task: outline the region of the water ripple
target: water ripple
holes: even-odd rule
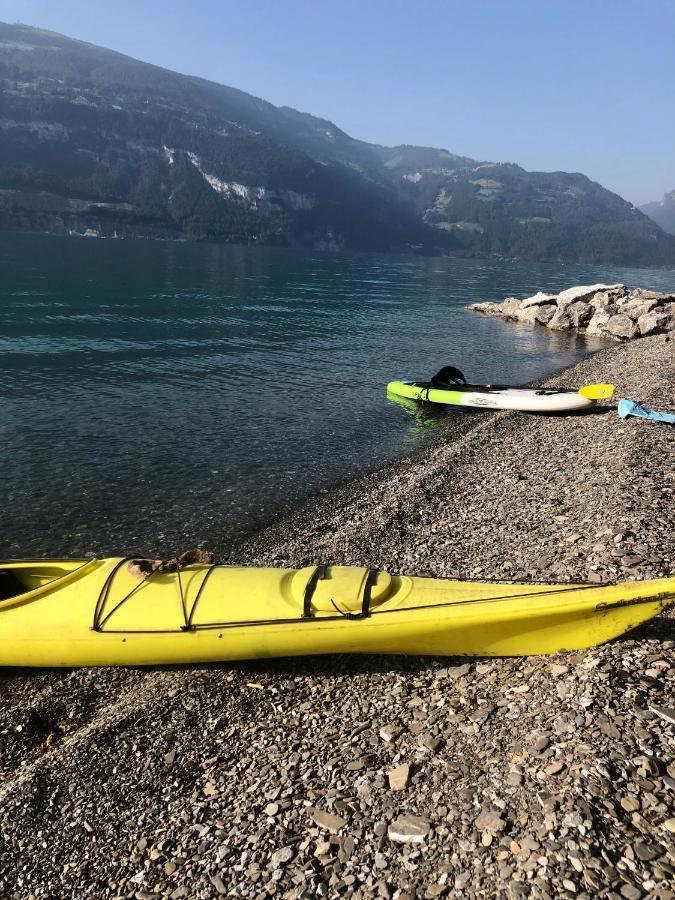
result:
[[[391,377],[425,377],[444,364],[457,364],[474,379],[524,382],[572,362],[587,350],[575,337],[517,327],[466,313],[465,303],[587,282],[616,281],[673,290],[673,273],[515,262],[308,254],[290,250],[133,242],[86,242],[26,235],[5,235],[0,250],[0,446],[3,451],[0,503],[13,514],[5,518],[0,556],[98,552],[163,552],[201,541],[218,546],[327,485],[425,444],[459,415],[451,410],[420,411],[387,401],[384,386]]]

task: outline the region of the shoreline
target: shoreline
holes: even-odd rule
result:
[[[0,672],[1,893],[11,898],[94,895],[101,898],[328,897],[424,898],[601,896],[668,899],[675,865],[674,766],[671,743],[675,673],[675,618],[672,612],[605,646],[556,656],[503,659],[400,657],[317,657],[176,668]],[[634,419],[620,421],[609,403],[591,413],[549,417],[506,412],[486,413],[449,444],[446,439],[337,488],[233,548],[229,562],[253,564],[354,563],[422,575],[549,580],[648,578],[675,572],[673,427]],[[652,337],[599,350],[545,383],[615,381],[618,393],[665,410],[675,405],[674,342]]]
[[[376,479],[395,477],[399,468],[407,463],[423,462],[425,456],[437,447],[463,438],[475,429],[485,427],[497,417],[509,414],[507,410],[481,410],[468,407],[458,407],[451,412],[456,418],[447,417],[442,429],[426,444],[395,459],[379,463],[373,468],[365,467],[362,471],[345,477],[317,490],[308,497],[294,505],[284,508],[277,508],[262,525],[254,525],[242,532],[240,538],[232,543],[229,551],[222,556],[222,561],[240,565],[247,564],[243,555],[260,541],[283,528],[299,516],[308,516],[319,506],[334,502],[338,505],[368,487]],[[545,375],[518,386],[526,388],[553,386],[568,386],[559,380],[575,368],[579,362],[557,368]],[[589,339],[589,350],[580,363],[604,350],[613,350],[616,345],[597,344]],[[429,415],[445,416],[447,408],[440,404],[425,404],[432,407]]]
[[[202,238],[178,237],[159,237],[139,234],[115,237],[108,235],[95,236],[66,231],[49,231],[0,227],[0,235],[57,238],[69,238],[119,242],[148,241],[173,245],[228,247],[249,249],[258,247],[264,250],[297,251],[303,253],[314,253],[334,257],[342,254],[370,256],[394,256],[429,259],[441,258],[509,263],[525,263],[529,265],[540,265],[579,267],[587,266],[595,269],[629,271],[675,272],[675,264],[643,264],[624,262],[554,258],[532,258],[521,256],[508,256],[497,252],[485,253],[469,253],[444,251],[437,248],[426,253],[404,248],[385,250],[343,248],[336,250],[316,247],[310,248],[297,244],[262,244],[258,242],[241,243]]]
[[[600,403],[585,413],[554,416],[541,416],[503,411],[477,414],[448,443],[446,430],[428,446],[320,494],[238,544],[228,556],[227,562],[260,565],[309,565],[317,560],[311,556],[316,543],[338,554],[325,562],[386,567],[393,555],[379,549],[359,559],[355,545],[365,537],[363,524],[360,532],[354,529],[356,522],[368,521],[367,507],[379,508],[373,517],[386,513],[386,504],[399,502],[403,493],[407,512],[425,509],[424,495],[415,497],[418,481],[434,476],[433,486],[438,495],[467,503],[466,492],[458,494],[449,484],[455,479],[443,478],[442,467],[453,465],[460,474],[475,466],[474,445],[476,441],[489,448],[491,442],[506,434],[510,443],[516,438],[522,441],[521,451],[526,448],[532,431],[539,437],[564,432],[576,436],[576,431],[584,431],[583,424],[597,418],[608,419],[610,436],[631,428],[631,424],[618,421],[614,407],[622,394],[659,408],[658,384],[640,386],[640,366],[636,365],[633,380],[622,378],[621,356],[638,360],[651,351],[659,354],[664,377],[674,377],[668,370],[669,356],[673,355],[672,343],[659,336],[642,339],[635,349],[622,344],[595,350],[578,363],[533,382],[534,386],[555,387],[609,379],[617,384],[616,396],[610,401]],[[335,517],[342,517],[341,538],[349,533],[348,551],[321,539],[327,528],[334,528]],[[442,576],[459,575],[459,568],[434,565],[427,554],[423,557],[429,568],[409,574]],[[647,433],[667,448],[669,427],[664,426],[661,434]],[[545,568],[537,570],[537,578],[553,580]],[[640,577],[659,577],[652,567]],[[492,491],[487,472],[484,481],[486,494]],[[578,569],[569,575],[570,579],[583,577]],[[608,375],[606,366],[613,363],[615,371]],[[634,429],[631,433],[640,441],[640,432]],[[672,395],[664,406],[672,405]],[[356,521],[349,523],[353,511]],[[401,534],[398,543],[405,543]],[[675,552],[669,558],[675,561]]]

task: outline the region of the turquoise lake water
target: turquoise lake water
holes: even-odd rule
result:
[[[459,366],[470,379],[524,383],[577,361],[590,349],[582,338],[509,324],[464,311],[466,303],[602,281],[673,290],[674,272],[504,261],[310,253],[278,249],[0,234],[0,508],[4,509],[0,556],[78,555],[88,553],[166,554],[199,543],[218,549],[326,487],[424,446],[463,414],[442,409],[420,416],[386,398],[385,383],[395,377],[426,378],[446,363]]]

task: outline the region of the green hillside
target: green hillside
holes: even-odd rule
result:
[[[675,239],[622,199],[581,175],[529,173],[517,166],[478,162],[439,149],[408,146],[385,148],[354,139],[328,121],[285,107],[278,107],[235,89],[146,64],[109,50],[27,26],[0,24],[0,228],[97,234],[103,236],[139,236],[304,246],[322,249],[410,250],[478,255],[495,253],[537,259],[581,260],[638,264],[675,264]]]

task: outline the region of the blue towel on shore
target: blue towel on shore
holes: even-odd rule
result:
[[[619,401],[617,409],[620,418],[625,419],[629,416],[634,416],[675,425],[675,414],[661,412],[653,410],[629,399],[622,398]]]

